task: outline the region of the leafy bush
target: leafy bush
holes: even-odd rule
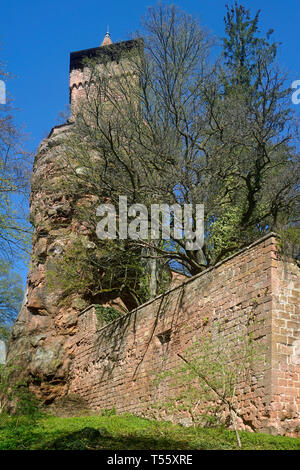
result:
[[[121,317],[122,313],[112,307],[106,307],[102,305],[94,305],[97,318],[97,319],[100,325],[107,324]]]

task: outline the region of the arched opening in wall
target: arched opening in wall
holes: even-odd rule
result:
[[[138,305],[135,298],[129,293],[125,292],[120,293],[118,292],[111,292],[107,293],[100,293],[93,296],[87,296],[88,303],[93,304],[108,305],[118,310],[123,314],[125,314],[132,310],[134,310]]]

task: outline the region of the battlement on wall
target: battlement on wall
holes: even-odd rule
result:
[[[264,345],[266,367],[258,371],[251,384],[242,385],[241,392],[243,397],[240,413],[243,419],[239,426],[244,429],[294,435],[300,422],[300,269],[294,264],[280,259],[275,235],[271,234],[224,261],[147,303],[118,320],[104,327],[99,327],[93,305],[79,315],[78,331],[72,364],[69,390],[84,397],[95,410],[114,407],[120,412],[129,412],[150,417],[153,413],[152,404],[168,396],[170,392],[167,382],[155,387],[154,378],[156,373],[176,367],[179,361],[177,354],[182,353],[196,340],[200,340],[208,325],[218,321],[223,335],[234,338],[247,323],[254,310],[256,322],[252,325],[251,333],[254,339]],[[175,421],[180,421],[183,416],[170,416]]]

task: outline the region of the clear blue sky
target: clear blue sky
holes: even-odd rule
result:
[[[14,98],[14,104],[19,110],[16,117],[18,123],[24,125],[29,136],[27,144],[29,150],[35,150],[40,141],[57,122],[58,113],[63,110],[68,103],[68,82],[69,52],[98,46],[103,39],[108,23],[113,42],[127,39],[139,27],[139,20],[148,6],[157,3],[143,0],[111,0],[107,2],[91,0],[54,0],[50,1],[36,0],[11,0],[1,2],[0,15],[0,40],[1,44],[0,59],[7,64],[7,70],[15,75],[15,79],[7,84],[8,91]],[[254,13],[261,8],[261,30],[265,32],[272,27],[275,31],[275,39],[282,42],[280,57],[281,65],[290,71],[291,80],[300,80],[299,28],[300,8],[300,0],[246,0],[240,2]],[[225,3],[233,3],[229,0],[176,0],[172,2],[193,15],[197,15],[203,24],[218,36],[223,36],[224,25]],[[21,268],[21,274],[26,278],[26,270]]]

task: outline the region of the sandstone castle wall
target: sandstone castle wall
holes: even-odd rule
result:
[[[151,404],[165,398],[169,392],[168,381],[155,388],[153,381],[154,373],[174,368],[179,360],[177,354],[183,352],[193,341],[201,339],[210,325],[219,323],[221,330],[233,343],[239,332],[246,329],[265,350],[265,366],[254,374],[250,383],[240,384],[242,421],[239,425],[247,429],[295,435],[300,424],[300,268],[279,258],[275,238],[272,234],[210,269],[142,306],[104,328],[98,326],[94,306],[80,312],[90,302],[82,294],[74,293],[64,305],[62,289],[50,290],[48,284],[48,277],[51,267],[62,254],[72,239],[81,236],[89,240],[89,226],[77,219],[76,208],[85,201],[66,191],[63,172],[64,141],[72,126],[71,120],[64,125],[55,127],[39,147],[34,162],[30,203],[32,223],[34,227],[32,256],[23,305],[13,330],[7,356],[9,361],[20,366],[20,371],[29,381],[31,390],[47,403],[69,393],[76,393],[87,399],[93,410],[115,407],[118,412],[131,412],[149,416],[153,412]],[[83,59],[97,57],[100,63],[109,59],[115,68],[120,64],[122,50],[133,50],[137,45],[135,41],[127,41],[118,45],[75,52],[70,55],[70,102],[73,115],[85,94],[84,87],[89,79]],[[171,419],[189,419],[189,416],[180,417]]]
[[[233,340],[246,325],[254,339],[264,345],[266,365],[253,376],[250,384],[240,384],[243,397],[240,412],[243,418],[239,426],[245,429],[296,435],[300,421],[300,269],[294,264],[281,260],[277,253],[276,237],[270,235],[169,292],[156,298],[120,319],[98,330],[95,308],[91,306],[79,316],[78,331],[72,364],[69,391],[80,395],[88,400],[90,406],[96,410],[115,407],[118,412],[129,412],[149,416],[153,412],[151,404],[162,401],[170,392],[167,382],[154,386],[154,374],[175,367],[180,360],[176,354],[181,353],[195,340],[200,340],[208,323],[219,322],[223,334]],[[163,333],[170,337],[170,341],[161,343]]]

